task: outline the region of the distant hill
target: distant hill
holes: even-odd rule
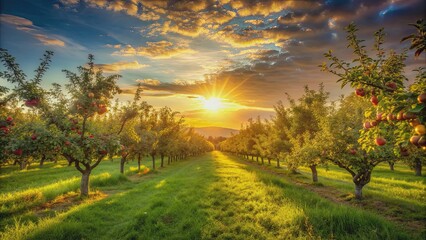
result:
[[[235,134],[239,132],[239,130],[229,128],[215,127],[200,127],[198,128],[194,128],[195,132],[196,132],[206,137],[212,136],[213,137],[220,137],[218,136],[226,137],[230,137],[233,132]]]

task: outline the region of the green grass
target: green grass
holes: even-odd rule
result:
[[[390,171],[387,163],[382,163],[373,170],[371,181],[363,189],[363,193],[367,198],[372,197],[383,200],[396,203],[413,206],[415,210],[421,210],[426,208],[426,176],[415,176],[412,170],[407,166],[401,163],[396,163],[394,171]],[[346,171],[334,165],[330,164],[326,167],[320,166],[317,168],[319,180],[320,183],[326,186],[331,186],[343,191],[352,193],[354,189],[354,186],[351,175]],[[306,167],[300,167],[299,171],[302,175],[293,175],[292,177],[300,181],[308,183],[312,183],[311,170]],[[282,173],[289,176],[291,175],[284,165],[279,169],[276,168],[275,161],[272,161],[272,165],[266,167],[278,173]]]
[[[119,162],[103,162],[93,173],[94,180],[98,176],[99,180],[93,181],[100,197],[91,199],[84,199],[65,210],[43,215],[33,209],[45,200],[33,204],[6,216],[0,229],[0,239],[321,239],[416,239],[416,234],[409,235],[392,223],[372,213],[347,206],[335,204],[305,189],[294,185],[281,178],[264,172],[252,166],[248,166],[235,158],[216,151],[204,156],[181,161],[153,173],[141,176],[133,174],[134,170],[128,172],[129,177],[121,177],[118,173]],[[57,169],[63,173],[53,177],[55,165],[51,164],[36,171],[13,172],[5,169],[7,177],[1,178],[1,200],[14,188],[9,185],[20,185],[13,195],[27,191],[42,192],[43,197],[51,194],[50,198],[57,198],[76,190],[74,169],[65,167]],[[59,179],[64,183],[55,187],[56,192],[47,188],[53,184],[60,184]],[[136,163],[130,163],[125,167],[134,169]],[[8,179],[13,179],[19,183],[13,182],[9,183]],[[101,192],[109,194],[106,198]],[[26,179],[34,179],[35,183]],[[68,178],[71,182],[66,184]]]
[[[378,214],[392,218],[396,217],[402,221],[412,221],[416,222],[410,228],[416,228],[416,225],[422,225],[421,230],[426,234],[426,176],[415,176],[413,171],[407,166],[401,163],[396,163],[394,171],[391,171],[387,163],[382,163],[373,170],[371,182],[363,188],[363,194],[365,199],[361,202],[354,202],[355,205],[361,205],[364,209],[368,209]],[[318,171],[319,183],[315,184],[312,183],[311,170],[306,167],[299,167],[299,174],[291,174],[283,164],[281,169],[276,168],[276,162],[272,160],[272,165],[268,165],[262,166],[271,171],[276,172],[296,181],[302,182],[320,188],[324,186],[340,191],[340,199],[345,199],[349,201],[354,201],[353,195],[354,189],[354,185],[350,174],[343,169],[331,164],[326,167],[322,166],[317,168]],[[250,160],[243,160],[239,158],[240,161],[244,162],[248,161],[253,162]],[[377,204],[383,205],[378,208]]]

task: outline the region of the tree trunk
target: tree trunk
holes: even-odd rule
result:
[[[280,160],[281,159],[277,158],[277,168],[280,168]]]
[[[254,156],[252,154],[251,159],[253,162],[254,160]]]
[[[256,156],[256,162],[259,163],[259,158],[260,157]]]
[[[362,189],[364,185],[360,184],[356,184],[355,187],[355,198],[359,200],[363,199],[362,198]]]
[[[71,166],[73,162],[73,160],[67,155],[62,155],[67,159],[68,163],[68,166]]]
[[[169,166],[170,164],[171,160],[170,162],[170,156],[167,156],[167,161]]]
[[[420,159],[418,158],[416,158],[415,161],[414,170],[415,168],[415,175],[418,176],[422,176],[422,164]]]
[[[43,166],[44,164],[44,162],[46,158],[47,157],[43,154],[41,159],[40,162],[39,166]]]
[[[395,163],[390,161],[388,163],[391,171],[394,171],[394,167]]]
[[[267,159],[268,161],[268,165],[271,165],[271,158],[268,157]]]
[[[81,196],[85,196],[85,197],[89,196],[89,179],[91,171],[90,169],[86,169],[82,174],[81,183],[80,188]]]
[[[165,167],[164,166],[164,155],[162,154],[160,155],[161,159],[161,168]]]
[[[152,157],[152,162],[153,170],[155,170],[155,155],[151,155]]]
[[[355,185],[355,198],[359,200],[363,199],[362,198],[362,189],[365,185],[369,183],[371,179],[371,170],[369,169],[367,170],[361,171],[353,175],[353,181]]]
[[[120,163],[120,173],[123,174],[124,172],[124,165],[126,161],[126,156],[122,156]]]
[[[20,162],[20,170],[23,170],[27,168],[27,160],[26,159],[22,159]]]
[[[313,165],[309,166],[311,170],[312,174],[312,178],[314,183],[318,182],[318,175],[316,167],[316,165]]]
[[[264,164],[264,159],[265,158],[261,157],[261,162],[263,166]]]
[[[141,155],[142,154],[138,153],[138,173],[141,169]]]

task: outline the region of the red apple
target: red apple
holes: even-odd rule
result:
[[[417,136],[415,135],[410,138],[410,143],[412,143],[412,144],[417,146],[418,144],[418,142],[420,138],[420,136]]]
[[[354,155],[358,152],[354,149],[350,149],[349,152],[351,155]]]
[[[376,116],[376,120],[380,122],[381,120],[382,122],[382,117],[383,113],[378,113]]]
[[[70,141],[66,141],[63,143],[67,146],[71,145],[71,142]]]
[[[371,123],[371,127],[372,125],[373,127],[378,125],[378,121],[374,120],[376,121],[372,121]]]
[[[22,149],[16,149],[13,153],[18,156],[21,156],[23,152]]]
[[[395,82],[390,82],[386,83],[386,85],[390,90],[395,91],[397,88],[397,86]]]
[[[375,140],[375,144],[379,146],[382,146],[386,144],[386,140],[385,139],[381,137],[377,137]]]
[[[13,121],[13,118],[9,116],[6,118],[7,123],[8,122],[9,123]]]
[[[101,107],[100,105],[98,110],[99,111],[97,111],[99,115],[101,115],[105,113],[106,111],[107,113],[107,109],[103,104]]]
[[[40,101],[39,99],[29,99],[31,100],[26,100],[25,103],[26,106],[29,107],[33,107],[38,105]]]
[[[415,114],[408,112],[406,113],[404,113],[403,116],[405,120],[413,119],[417,117]]]
[[[370,99],[370,102],[375,106],[377,106],[379,101],[377,97],[376,96],[372,96]]]
[[[93,139],[95,137],[92,135],[93,134],[89,135],[89,138]]]
[[[419,95],[417,99],[419,103],[424,103],[422,104],[426,103],[426,93],[423,93]]]
[[[36,134],[32,134],[31,138],[32,140],[36,140],[37,139],[37,135]]]
[[[370,123],[371,122],[365,122],[363,125],[364,128],[367,129],[371,128],[372,127]]]
[[[365,96],[365,92],[363,88],[357,88],[355,91],[356,95],[361,97]]]
[[[93,92],[89,92],[88,95],[89,98],[93,98],[94,97],[94,93]]]
[[[10,130],[9,128],[4,126],[5,127],[0,127],[0,130],[3,131],[4,134],[8,134]]]
[[[422,124],[419,124],[415,126],[415,132],[420,135],[425,135],[426,133],[426,126]]]

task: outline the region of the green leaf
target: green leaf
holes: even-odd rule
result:
[[[425,107],[425,105],[423,104],[417,104],[415,105],[417,106],[412,109],[407,112],[415,113],[418,113],[424,109]]]

